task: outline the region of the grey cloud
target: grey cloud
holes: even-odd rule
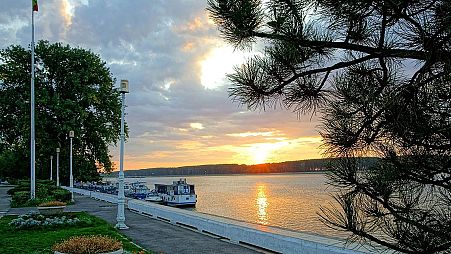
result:
[[[298,120],[295,114],[285,110],[269,110],[265,112],[252,112],[238,113],[247,109],[232,102],[228,97],[226,85],[214,90],[205,89],[200,83],[198,75],[198,61],[208,53],[210,49],[221,42],[216,28],[205,20],[205,1],[193,0],[136,0],[132,1],[114,0],[90,0],[87,5],[81,4],[79,0],[72,0],[76,7],[69,27],[64,27],[65,20],[60,11],[63,1],[59,0],[40,1],[40,10],[37,16],[37,39],[46,39],[52,42],[59,41],[75,46],[85,47],[100,55],[107,63],[111,71],[117,79],[129,79],[131,92],[127,97],[126,119],[130,129],[130,138],[127,143],[126,155],[138,160],[149,160],[146,156],[169,152],[174,156],[173,160],[192,165],[190,154],[183,153],[190,149],[176,146],[182,142],[196,142],[203,147],[212,147],[224,145],[242,145],[242,140],[228,136],[227,134],[262,130],[283,129],[285,137],[293,139],[300,136],[312,136],[317,134],[313,129],[315,122],[310,123],[308,117]],[[0,14],[0,31],[15,19],[29,24],[30,7],[27,1],[8,1]],[[30,26],[26,25],[17,30],[10,30],[0,41],[0,48],[4,48],[13,42],[25,46],[30,42]],[[205,129],[197,130],[190,128],[189,124],[194,122],[201,123]],[[253,137],[248,142],[265,142],[265,138]],[[155,157],[153,162],[168,162],[162,157]],[[116,157],[118,148],[113,147],[110,152]],[[214,152],[204,151],[204,160]],[[172,83],[168,89],[163,87],[166,81]],[[233,157],[229,150],[222,153]],[[188,50],[183,49],[188,45]]]

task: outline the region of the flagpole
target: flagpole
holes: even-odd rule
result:
[[[31,109],[31,139],[30,143],[31,151],[30,159],[31,171],[31,199],[36,199],[35,192],[35,137],[35,111],[34,113],[35,107],[35,89],[34,85],[35,77],[35,56],[34,48],[35,50],[34,33],[34,11],[33,0],[32,3],[32,31],[31,54]]]

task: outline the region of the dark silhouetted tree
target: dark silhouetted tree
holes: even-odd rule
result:
[[[239,48],[250,48],[257,43],[265,45],[263,52],[248,60],[228,76],[232,84],[229,96],[252,109],[281,105],[302,114],[320,111],[322,118],[321,134],[329,156],[342,158],[331,166],[330,182],[341,190],[335,197],[339,206],[322,208],[321,218],[329,226],[353,233],[350,239],[407,253],[451,253],[451,132],[451,2],[443,0],[346,0],[342,1],[328,0],[267,0],[208,0],[208,10],[225,40]],[[381,159],[370,167],[362,167],[359,158],[362,154],[376,156]]]

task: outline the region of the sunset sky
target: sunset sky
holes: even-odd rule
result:
[[[44,39],[53,42],[60,42],[89,49],[100,56],[104,60],[117,80],[129,79],[131,93],[126,96],[126,120],[130,129],[130,137],[125,146],[125,169],[138,169],[150,167],[168,167],[190,165],[226,163],[252,164],[322,157],[319,148],[321,141],[316,129],[316,117],[303,116],[299,119],[296,113],[279,108],[262,111],[248,111],[246,107],[231,101],[227,92],[229,86],[224,73],[230,73],[234,65],[242,63],[246,57],[256,54],[258,50],[244,52],[235,50],[223,41],[205,9],[207,1],[195,0],[135,0],[131,1],[117,0],[38,0],[39,12],[35,14],[36,40]],[[0,49],[17,43],[27,48],[31,40],[31,0],[3,0],[0,15]],[[119,148],[112,147],[113,160],[118,161]]]

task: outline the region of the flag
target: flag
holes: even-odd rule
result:
[[[37,0],[32,0],[32,5],[33,11],[39,12],[38,11],[38,5]]]

